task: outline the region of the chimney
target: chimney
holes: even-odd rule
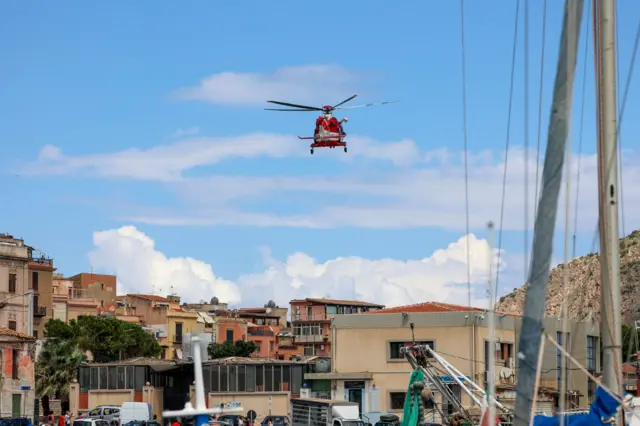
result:
[[[167,298],[169,302],[179,304],[180,302],[180,296],[176,295],[168,295]]]

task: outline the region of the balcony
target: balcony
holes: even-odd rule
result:
[[[296,314],[292,314],[292,322],[301,321],[329,321],[336,315],[332,314],[319,313],[309,314],[302,314],[298,313]]]
[[[314,343],[321,344],[328,343],[328,336],[318,335],[295,335],[294,338],[296,343]]]
[[[46,312],[47,310],[45,306],[35,306],[33,311],[34,317],[42,317],[46,316]]]
[[[53,259],[46,258],[43,256],[39,257],[35,257],[31,256],[29,260],[29,263],[47,266],[53,266]]]
[[[91,299],[89,300],[93,299],[86,289],[80,288],[71,288],[67,291],[69,291],[69,299],[74,300]]]

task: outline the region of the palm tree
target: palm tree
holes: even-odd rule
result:
[[[60,399],[62,401],[68,401],[69,397],[69,391],[72,380],[76,377],[79,366],[86,361],[86,356],[78,347],[78,346],[70,341],[55,339],[48,339],[43,346],[36,364],[35,373],[36,389],[36,393],[42,397],[46,396]]]

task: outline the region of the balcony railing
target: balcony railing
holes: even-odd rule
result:
[[[292,314],[292,321],[327,321],[332,319],[336,315],[332,314],[319,313],[309,314],[304,314],[297,313],[299,314]]]
[[[46,316],[46,312],[47,310],[45,306],[35,306],[33,312],[35,317],[42,317]]]
[[[296,343],[316,343],[320,344],[328,342],[328,337],[323,335],[298,335],[294,337]]]
[[[92,298],[85,289],[81,288],[70,288],[69,291],[69,299],[74,299],[72,300],[81,299],[92,299]]]
[[[44,257],[38,257],[40,258],[34,257],[29,258],[29,263],[31,263],[49,266],[53,266],[53,259],[49,259]]]
[[[257,328],[253,328],[248,330],[248,335],[251,336],[275,336],[274,332],[269,330]]]

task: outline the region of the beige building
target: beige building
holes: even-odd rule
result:
[[[331,329],[333,343],[331,373],[306,373],[305,380],[311,381],[311,397],[315,390],[330,389],[332,399],[358,401],[363,412],[382,410],[401,413],[412,367],[400,354],[400,348],[413,342],[411,323],[416,342],[429,345],[455,367],[482,387],[486,384],[489,351],[487,317],[484,310],[430,302],[421,304],[381,310],[365,314],[349,315],[338,315],[332,320]],[[515,401],[516,373],[515,369],[517,349],[521,319],[515,316],[496,315],[496,392],[503,405],[512,406]],[[549,412],[557,399],[558,363],[559,359],[554,348],[547,344],[544,358],[541,390],[537,407]],[[598,328],[582,323],[573,323],[571,327],[570,347],[572,355],[587,366],[588,360],[587,340],[598,346]],[[569,371],[568,390],[581,395],[588,396],[587,378],[575,369]],[[472,402],[450,378],[442,377],[464,405],[470,407]],[[546,319],[546,331],[553,334],[560,323],[554,319]],[[436,394],[446,411],[453,411],[453,407]],[[581,407],[588,406],[588,398],[574,398]],[[597,370],[597,355],[591,367]]]
[[[35,256],[35,250],[23,242],[25,241],[6,234],[0,234],[0,327],[5,327],[11,330],[36,337],[41,336],[47,312],[47,306],[51,306],[52,294],[52,275],[55,270],[52,260],[43,255]]]

